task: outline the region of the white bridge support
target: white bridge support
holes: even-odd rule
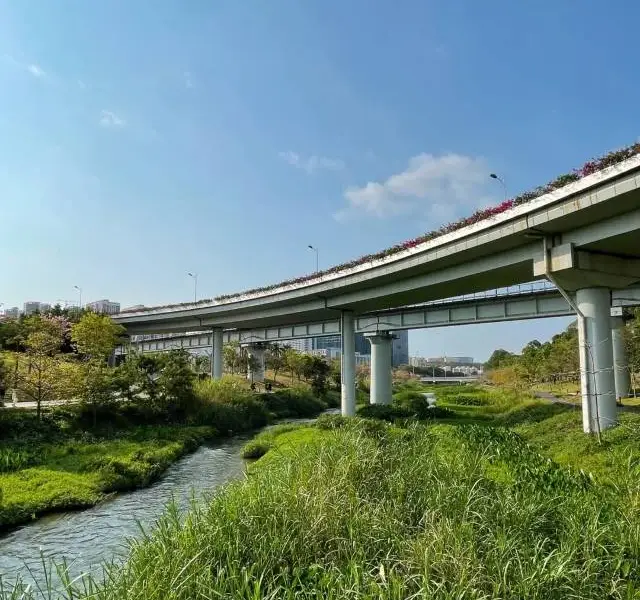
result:
[[[211,375],[212,379],[220,379],[223,374],[223,328],[214,328],[212,335],[212,348],[211,371]]]
[[[353,313],[349,311],[343,311],[341,319],[341,340],[342,344],[341,361],[341,412],[343,416],[354,416],[356,408],[355,396],[356,392],[356,387],[355,368],[356,364],[355,357],[355,322]]]
[[[387,405],[391,403],[392,399],[392,345],[393,335],[388,332],[382,332],[374,334],[366,335],[371,345],[371,371],[370,400],[371,404],[380,404]]]
[[[263,344],[249,344],[247,347],[247,351],[249,358],[247,373],[247,378],[252,382],[263,382],[265,374],[265,349]]]
[[[624,319],[620,316],[613,316],[611,319],[611,324],[614,370],[615,380],[616,400],[619,401],[629,395],[631,387],[631,378],[623,335],[624,325]]]
[[[577,289],[576,300],[578,309],[582,314],[583,326],[579,327],[579,344],[581,348],[580,357],[583,427],[584,431],[588,433],[598,432],[617,424],[616,390],[613,360],[613,351],[611,321],[611,296],[609,288],[598,288]]]

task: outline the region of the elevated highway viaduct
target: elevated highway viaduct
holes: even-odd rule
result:
[[[640,280],[640,158],[636,155],[494,216],[379,258],[299,281],[211,301],[141,309],[122,313],[114,318],[133,335],[211,331],[213,350],[213,376],[222,375],[222,345],[226,332],[291,328],[337,321],[342,339],[342,413],[349,416],[355,412],[355,330],[362,318],[375,318],[369,333],[372,346],[372,376],[373,384],[372,402],[390,402],[389,375],[390,331],[403,327],[378,315],[409,313],[412,305],[521,284],[537,279],[550,281],[578,320],[584,429],[590,433],[616,424],[616,399],[611,320],[612,301],[626,297]]]

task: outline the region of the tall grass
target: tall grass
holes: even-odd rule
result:
[[[637,483],[618,489],[618,496],[581,475],[550,465],[513,435],[492,434],[493,429],[414,426],[402,431],[387,424],[331,419],[310,442],[251,470],[249,479],[226,488],[207,505],[194,506],[185,520],[174,509],[163,516],[153,534],[133,544],[130,560],[121,568],[106,570],[104,584],[90,595],[79,590],[73,598],[166,600],[200,598],[269,599],[378,599],[431,598],[444,600],[501,598],[554,599],[632,599],[640,595],[640,507]]]

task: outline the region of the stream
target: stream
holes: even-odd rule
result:
[[[141,535],[141,525],[147,532],[173,499],[182,511],[188,507],[192,499],[201,500],[220,486],[243,475],[246,462],[240,456],[241,448],[252,435],[231,438],[223,443],[202,446],[197,450],[174,463],[159,481],[147,488],[119,494],[91,508],[80,511],[58,513],[43,517],[0,538],[0,576],[5,588],[11,588],[17,579],[36,588],[45,586],[45,571],[43,562],[51,572],[51,560],[59,564],[65,559],[70,572],[74,577],[82,573],[93,572],[100,578],[103,562],[124,560],[128,549],[127,540]],[[308,422],[313,420],[301,419],[290,422]]]

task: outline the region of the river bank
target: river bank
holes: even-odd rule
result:
[[[151,532],[156,521],[173,501],[178,512],[187,511],[193,501],[203,501],[225,483],[243,476],[246,462],[240,456],[240,450],[251,434],[246,434],[215,443],[204,443],[193,452],[184,456],[169,466],[159,479],[147,487],[114,495],[85,510],[52,513],[0,537],[0,576],[5,590],[10,589],[19,580],[25,585],[45,589],[49,579],[56,591],[61,591],[62,586],[57,575],[58,567],[64,563],[68,568],[68,574],[72,579],[83,573],[91,573],[99,579],[102,563],[114,561],[122,562],[127,556],[127,540],[142,536],[142,530]],[[21,598],[20,593],[15,592],[13,598]]]
[[[149,537],[133,543],[127,563],[107,571],[108,582],[89,595],[99,599],[184,599],[197,597],[270,598],[385,598],[397,600],[408,597],[450,598],[628,598],[640,594],[640,513],[637,500],[638,425],[635,415],[624,415],[620,428],[605,432],[601,446],[581,434],[579,414],[529,398],[518,400],[490,389],[440,390],[442,420],[395,419],[393,423],[378,419],[323,417],[313,426],[280,428],[259,435],[245,447],[245,454],[263,456],[250,466],[247,479],[228,485],[207,504],[193,506],[185,519],[169,510]],[[410,393],[396,407],[403,416],[410,408]],[[612,464],[626,452],[632,457],[625,466]],[[85,592],[72,597],[90,597]]]
[[[106,425],[92,431],[71,426],[70,408],[50,412],[41,423],[36,423],[33,415],[17,411],[13,415],[13,437],[0,439],[0,530],[6,531],[52,512],[91,507],[115,493],[145,487],[158,480],[170,465],[205,442],[215,442],[237,434],[258,429],[277,419],[315,416],[327,408],[327,403],[311,396],[308,391],[287,389],[270,395],[243,394],[217,400],[209,398],[202,413],[193,419],[198,424],[161,424],[133,425],[119,414]],[[335,398],[331,397],[328,404],[335,404]],[[6,430],[12,429],[4,422]]]

